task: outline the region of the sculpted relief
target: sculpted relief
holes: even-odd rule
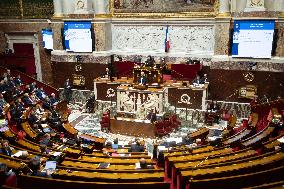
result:
[[[214,11],[214,4],[216,0],[114,0],[114,8],[115,12],[131,12],[135,13],[139,12],[148,13],[160,13],[164,12],[168,13],[183,12],[210,12]]]

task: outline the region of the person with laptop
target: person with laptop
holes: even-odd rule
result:
[[[29,167],[31,171],[30,175],[33,176],[43,177],[52,178],[51,173],[52,175],[52,171],[49,169],[45,169],[42,171],[40,170],[41,166],[40,168],[41,161],[40,163],[40,157],[37,156],[29,160],[28,167]],[[48,162],[49,161],[45,162],[48,163]]]

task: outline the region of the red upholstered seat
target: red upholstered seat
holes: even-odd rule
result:
[[[170,75],[163,74],[163,81],[171,80],[172,78],[172,76]]]

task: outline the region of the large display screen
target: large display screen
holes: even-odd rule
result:
[[[42,40],[43,46],[46,50],[47,49],[53,50],[53,33],[51,29],[42,29],[42,33],[43,41]]]
[[[233,44],[232,45],[232,57],[239,57],[260,58],[271,58],[272,50],[272,46],[274,34],[275,22],[274,20],[236,20],[234,23]]]
[[[66,51],[79,52],[92,52],[92,39],[91,26],[91,22],[64,22],[64,43]]]

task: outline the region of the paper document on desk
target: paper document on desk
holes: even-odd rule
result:
[[[135,163],[135,169],[141,169],[140,162],[136,162],[138,163]]]
[[[282,138],[277,139],[280,143],[284,143],[284,137],[280,137]]]
[[[56,156],[57,156],[61,155],[62,152],[55,152],[51,155]]]
[[[23,152],[24,151],[19,151],[17,152],[10,157],[18,157],[22,156]]]

